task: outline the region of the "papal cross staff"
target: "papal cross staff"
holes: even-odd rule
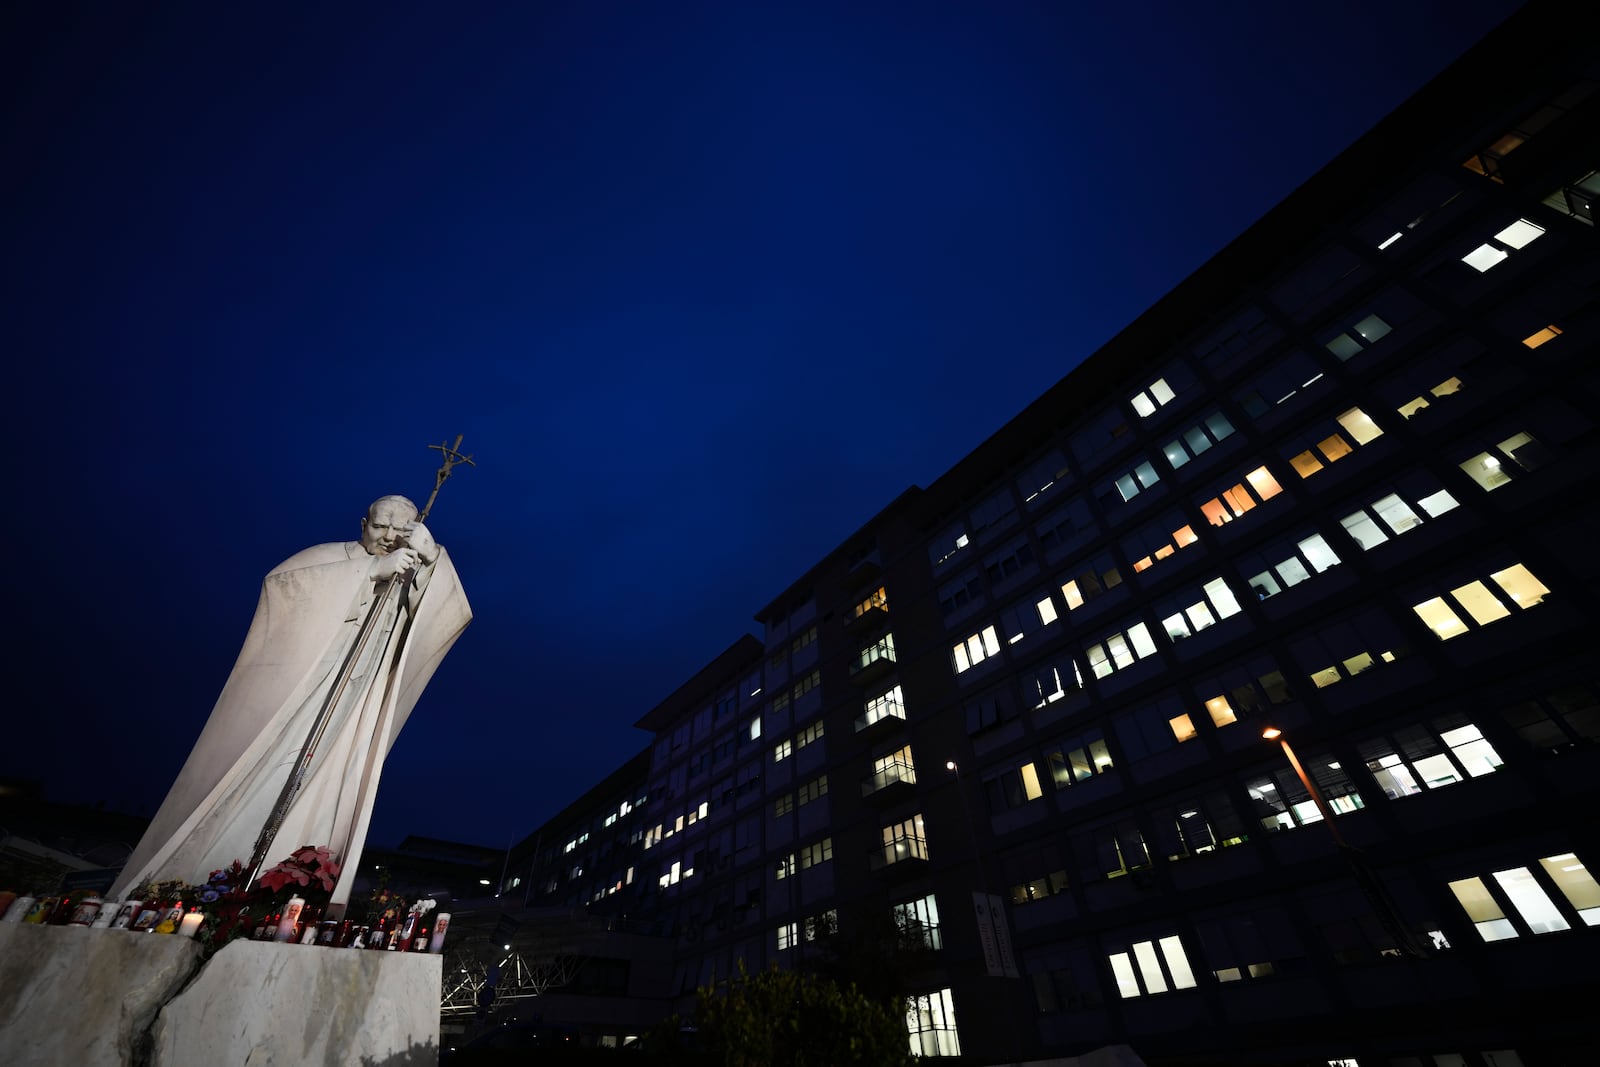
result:
[[[244,882],[246,888],[253,885],[277,834],[302,786],[331,719],[362,655],[397,590],[409,587],[416,572],[414,568],[390,579],[371,606],[341,666],[336,680],[312,724],[293,770],[287,779],[256,841]],[[420,523],[428,516],[441,488],[457,465],[475,466],[472,455],[461,455],[459,448],[464,435],[457,435],[454,445],[442,444],[427,447],[441,451],[443,461],[435,476],[434,486],[416,521]],[[337,852],[341,857],[349,845]]]

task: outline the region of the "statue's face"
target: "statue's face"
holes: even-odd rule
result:
[[[369,511],[367,517],[363,520],[361,542],[366,551],[375,555],[385,555],[403,543],[405,526],[418,518],[415,510],[397,502],[389,501],[378,501]]]

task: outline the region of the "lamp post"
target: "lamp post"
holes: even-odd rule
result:
[[[1301,783],[1311,797],[1340,852],[1350,866],[1355,879],[1375,911],[1380,923],[1395,942],[1397,950],[1406,955],[1421,958],[1431,955],[1405,925],[1393,900],[1379,877],[1366,861],[1362,853],[1346,841],[1334,821],[1334,813],[1322,794],[1305,770],[1281,729],[1268,725],[1261,734],[1265,740],[1277,740]]]
[[[972,846],[977,889],[974,901],[975,908],[979,894],[986,899],[986,907],[990,909],[990,921],[998,930],[996,941],[1002,938],[1009,946],[1009,926],[1002,897],[990,893],[983,852],[966,795],[959,767],[955,760],[947,760],[946,769],[954,774]],[[1006,1011],[1010,1021],[1009,1039],[1018,1050],[1018,1059],[1022,1058],[1020,1051],[1026,1040],[1016,997],[1005,996]],[[991,970],[986,959],[984,966],[984,974],[1001,977],[1020,977],[1015,967],[1002,967],[1004,975]],[[975,919],[979,924],[980,941],[983,936],[982,921],[975,910]],[[998,910],[994,908],[994,902],[999,902]]]
[[[966,796],[958,763],[948,759],[945,767],[955,775],[959,796],[973,849],[974,864],[977,870],[979,887],[986,892],[988,884],[984,869],[982,854],[974,823]]]

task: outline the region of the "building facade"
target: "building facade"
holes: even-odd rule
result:
[[[1565,1065],[1594,1062],[1593,990],[1600,943],[1599,694],[1589,610],[1600,568],[1581,550],[1597,521],[1593,471],[1600,460],[1600,246],[1591,205],[1600,194],[1600,70],[1593,38],[1537,9],[1521,12],[931,486],[907,491],[756,614],[763,636],[743,638],[638,723],[653,734],[637,829],[609,865],[643,888],[630,905],[673,939],[676,997],[745,969],[826,962],[896,930],[911,1046],[921,1054],[1015,1063],[1126,1042],[1153,1064]]]

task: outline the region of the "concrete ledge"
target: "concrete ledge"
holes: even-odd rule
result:
[[[177,936],[115,930],[0,923],[0,1062],[13,1065],[119,1067],[140,1062],[148,1033],[161,1007],[181,990],[199,965],[202,949],[195,941]]]
[[[181,936],[71,927],[0,924],[0,1062],[10,1067],[192,1067],[197,1064],[249,1064],[253,1067],[316,1065],[410,1067],[437,1063],[442,956],[344,950],[236,940],[201,965],[201,946]]]
[[[153,1067],[193,1067],[197,1064],[247,1064],[256,1067],[435,1064],[438,1060],[441,955],[342,950],[235,940],[214,956],[191,984],[161,1010],[154,1032]]]

